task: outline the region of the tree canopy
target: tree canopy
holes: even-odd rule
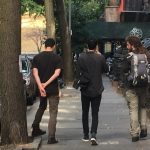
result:
[[[86,39],[85,40],[85,36],[83,28],[85,24],[89,22],[93,22],[98,20],[103,17],[104,10],[105,6],[108,2],[108,0],[71,0],[71,13],[72,35],[72,45],[73,49],[83,49],[83,44]],[[21,0],[22,4],[22,14],[26,13],[27,11],[29,14],[29,15],[33,14],[36,16],[34,17],[41,15],[45,16],[45,13],[44,0]],[[65,0],[67,16],[69,15],[69,2],[70,0]],[[55,13],[56,21],[57,22],[58,15],[57,10],[58,9],[54,8]],[[58,27],[58,26],[56,26],[56,31]],[[57,23],[55,24],[57,25]],[[54,6],[55,8],[55,5]],[[57,35],[56,36],[57,38]]]
[[[36,16],[44,15],[45,14],[44,11],[43,0],[21,0],[21,11],[22,15],[27,12],[30,14],[28,15],[30,15],[34,14],[36,18]]]
[[[72,45],[75,51],[79,51],[79,52],[83,50],[84,44],[86,40],[86,39],[83,28],[86,23],[91,22],[99,20],[101,15],[103,14],[104,10],[104,4],[99,2],[101,1],[99,0],[81,0],[83,1],[77,0],[72,0],[72,33]]]

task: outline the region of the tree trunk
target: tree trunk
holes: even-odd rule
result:
[[[23,86],[23,82],[22,75],[19,71],[19,55],[21,52],[21,7],[20,0],[11,1],[9,0],[0,0],[0,7],[1,5],[0,14],[0,68],[0,95],[2,106],[2,113],[1,124],[2,128],[1,135],[1,140],[2,144],[9,144],[14,143],[12,144],[23,143],[27,143],[27,131],[26,110],[26,103],[24,97]]]
[[[65,5],[64,0],[55,0],[56,2],[57,9],[59,20],[59,24],[61,35],[62,44],[63,56],[64,72],[64,79],[66,83],[68,83],[72,81],[73,79],[72,63],[72,59],[71,42],[71,37],[69,33],[69,30],[66,16]]]
[[[54,38],[55,40],[55,22],[54,13],[53,4],[53,0],[45,0],[45,8],[46,22],[46,26],[47,34],[48,38]]]

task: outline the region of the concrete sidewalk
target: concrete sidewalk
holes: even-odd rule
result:
[[[63,89],[62,92],[62,96],[60,100],[58,118],[56,137],[58,138],[59,142],[58,144],[50,145],[47,144],[47,134],[42,137],[42,143],[40,149],[43,150],[91,150],[89,149],[100,150],[148,150],[150,146],[150,136],[147,137],[146,140],[142,140],[138,142],[134,143],[131,142],[131,138],[129,132],[129,119],[128,110],[125,99],[114,91],[108,78],[105,77],[104,80],[105,91],[104,91],[100,108],[99,117],[99,125],[97,137],[99,144],[98,146],[91,146],[89,141],[86,143],[81,140],[83,136],[82,131],[81,108],[80,95],[80,91],[71,88]],[[35,112],[40,102],[36,102],[32,107],[32,108],[28,110],[27,114],[29,134],[30,130],[31,125],[34,118]],[[47,109],[42,119],[41,128],[47,131],[49,113]],[[91,123],[91,116],[90,121]]]

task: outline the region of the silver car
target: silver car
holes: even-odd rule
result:
[[[31,67],[31,63],[27,56],[25,55],[21,55],[21,64],[22,62],[21,67],[22,69],[21,70],[23,77],[24,82],[25,80],[25,94],[27,101],[27,105],[32,105],[35,99],[36,99],[37,93],[37,87],[33,76]]]

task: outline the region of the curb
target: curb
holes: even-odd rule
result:
[[[32,143],[25,144],[21,145],[18,145],[15,150],[38,150],[41,144],[42,140],[42,135],[41,137],[35,138]]]

